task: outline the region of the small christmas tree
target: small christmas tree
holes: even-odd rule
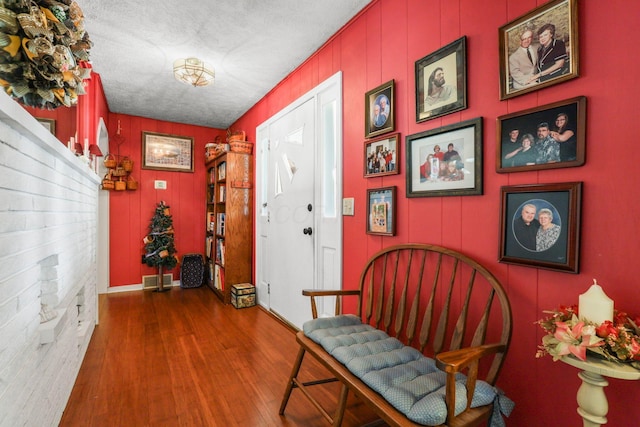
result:
[[[178,264],[178,260],[175,253],[173,222],[170,213],[170,207],[166,205],[164,201],[161,201],[156,208],[149,227],[151,232],[143,239],[145,246],[145,250],[146,254],[144,260],[147,265],[153,267],[158,267],[157,290],[159,292],[169,290],[169,288],[165,289],[163,285],[163,266],[170,270]]]

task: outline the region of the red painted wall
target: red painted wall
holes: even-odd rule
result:
[[[59,140],[65,144],[69,141],[70,137],[74,137],[76,132],[77,112],[77,107],[60,107],[54,110],[49,110],[34,108],[33,107],[23,106],[33,117],[51,119],[55,120],[55,135]]]
[[[122,138],[121,145],[110,143],[110,151],[114,154],[129,157],[134,160],[134,168],[131,174],[139,182],[138,191],[111,191],[110,199],[110,287],[141,283],[142,275],[157,274],[157,269],[141,264],[141,256],[144,252],[143,237],[148,234],[150,222],[157,204],[163,199],[170,207],[175,231],[175,243],[179,258],[188,253],[204,253],[205,217],[205,200],[206,178],[204,160],[205,144],[214,140],[217,135],[226,136],[226,131],[218,129],[160,121],[141,117],[110,113],[107,127],[112,142],[120,125]],[[194,173],[149,170],[141,168],[142,154],[142,131],[194,137]],[[167,190],[154,190],[154,180],[163,180],[167,182]],[[179,266],[171,271],[175,279],[179,279]]]
[[[637,50],[636,18],[640,15],[640,3],[615,0],[604,5],[594,0],[579,0],[580,78],[505,101],[499,101],[498,27],[547,2],[540,0],[497,0],[478,2],[463,0],[377,0],[233,125],[246,131],[251,140],[255,140],[255,127],[337,71],[343,71],[344,129],[344,197],[355,197],[355,216],[344,217],[344,287],[352,288],[367,257],[384,246],[409,241],[429,242],[460,249],[482,262],[502,281],[510,297],[514,314],[514,334],[511,348],[499,385],[518,404],[507,425],[517,426],[574,426],[583,423],[576,413],[577,370],[562,363],[533,358],[542,335],[534,322],[542,316],[542,310],[576,302],[596,277],[620,309],[640,313],[634,264],[639,251],[636,191],[640,180],[634,171],[640,160],[639,150],[631,147],[638,92],[634,70],[640,60],[629,52]],[[497,263],[501,185],[563,182],[583,181],[581,272],[577,275]],[[534,172],[499,174],[495,172],[496,120],[498,116],[580,95],[588,96],[587,131],[587,163],[583,167]],[[484,196],[406,199],[405,195],[404,136],[480,116],[484,117]],[[468,109],[420,124],[415,123],[414,62],[463,35],[467,35]],[[363,179],[364,93],[393,78],[396,83],[396,129],[402,134],[400,175]],[[365,235],[365,189],[393,185],[398,186],[397,234],[394,238]],[[612,380],[606,390],[609,400],[609,425],[632,426],[640,419],[636,382]]]

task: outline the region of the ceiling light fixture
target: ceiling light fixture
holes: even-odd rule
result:
[[[193,57],[189,58],[176,60],[173,65],[174,75],[177,80],[191,85],[195,87],[208,85],[214,82],[215,74],[214,70],[205,66],[204,62],[196,58]]]

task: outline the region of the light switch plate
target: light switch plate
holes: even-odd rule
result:
[[[154,183],[154,187],[155,189],[166,190],[167,188],[167,182],[163,180],[155,180]]]
[[[344,216],[353,216],[354,214],[354,198],[343,198],[343,207],[342,211]]]

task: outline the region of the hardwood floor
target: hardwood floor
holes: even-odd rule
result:
[[[298,390],[294,390],[284,416],[278,414],[281,399],[297,350],[293,332],[265,311],[257,307],[238,310],[229,305],[223,305],[208,287],[191,289],[172,288],[169,292],[160,293],[144,291],[99,295],[100,323],[95,330],[73,390],[59,426],[326,426],[327,422]],[[376,419],[372,411],[351,395],[343,425],[347,427],[359,425]],[[316,391],[331,414],[339,391],[337,383],[316,387]],[[326,371],[308,357],[303,365],[310,379],[327,377]]]

